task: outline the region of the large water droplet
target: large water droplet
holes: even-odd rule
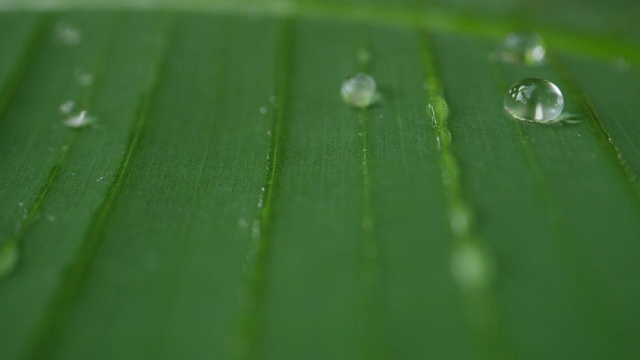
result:
[[[544,79],[528,78],[512,85],[508,91],[504,98],[504,108],[510,115],[520,120],[545,123],[552,122],[561,114],[564,107],[564,98],[559,88],[554,84]]]
[[[544,42],[541,36],[535,33],[511,33],[506,37],[501,57],[504,61],[518,63],[522,63],[528,65],[534,65],[539,64],[544,60],[546,52]]]
[[[369,74],[359,73],[349,78],[342,83],[341,94],[344,101],[349,105],[360,108],[365,108],[371,105],[376,99],[376,82]]]

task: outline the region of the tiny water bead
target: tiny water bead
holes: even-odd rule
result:
[[[78,85],[79,85],[83,87],[87,87],[93,84],[94,78],[92,74],[85,70],[81,68],[79,68],[74,71],[74,76]]]
[[[74,47],[80,45],[82,41],[82,32],[78,28],[73,25],[69,23],[63,22],[59,22],[55,27],[55,34],[58,41],[62,44],[70,47]]]
[[[73,111],[75,107],[75,102],[72,100],[70,100],[65,102],[59,106],[59,110],[62,115],[70,115],[72,111]]]
[[[513,84],[509,89],[504,98],[504,109],[512,116],[520,120],[543,123],[554,123],[556,119],[560,116],[564,107],[564,98],[559,88],[551,82],[543,79],[529,78]]]
[[[80,128],[85,127],[94,123],[96,119],[93,117],[88,115],[86,111],[82,111],[76,115],[71,116],[63,120],[63,122],[67,127],[74,128]]]
[[[342,83],[341,94],[344,101],[349,105],[360,108],[366,108],[376,101],[376,82],[370,75],[363,73],[359,73],[347,79]]]
[[[540,64],[544,60],[546,52],[544,41],[541,36],[535,33],[511,33],[505,38],[504,47],[501,56],[502,60],[507,62],[520,63],[528,65],[533,65]]]

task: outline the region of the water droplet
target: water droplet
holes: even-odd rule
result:
[[[349,78],[342,83],[341,94],[344,101],[349,105],[360,108],[365,108],[371,105],[376,100],[376,82],[369,74],[359,73]]]
[[[510,115],[520,120],[544,123],[548,123],[557,118],[561,114],[564,107],[564,98],[559,88],[554,84],[546,80],[541,79],[529,78],[516,83],[511,86],[504,98],[504,108]]]
[[[104,179],[104,176],[101,177],[96,180],[98,182],[99,182]]]
[[[79,114],[68,117],[63,122],[67,127],[74,128],[79,128],[87,126],[94,123],[96,119],[93,117],[88,115],[86,111],[81,111]]]
[[[506,62],[521,63],[528,65],[534,65],[541,64],[545,57],[546,51],[544,42],[541,36],[535,33],[511,33],[506,37],[502,51],[497,57]]]
[[[69,100],[63,103],[59,106],[59,110],[61,114],[66,116],[70,115],[75,107],[76,104],[75,103],[73,100]]]
[[[20,207],[24,207],[24,202],[19,202],[18,205]]]
[[[259,220],[255,219],[253,222],[252,227],[252,238],[257,239],[260,237],[261,233],[261,225]]]
[[[19,251],[16,241],[9,240],[0,247],[0,279],[1,279],[10,274],[14,269],[18,261],[19,257]]]
[[[55,216],[51,215],[48,215],[47,218],[48,221],[51,222],[55,222],[56,219]]]
[[[493,275],[493,269],[492,262],[488,254],[477,245],[470,243],[465,243],[457,246],[453,252],[451,262],[451,270],[454,278],[463,291],[473,291],[488,287],[491,282]]]
[[[469,211],[466,206],[462,205],[458,205],[453,207],[451,211],[449,216],[450,226],[453,233],[458,236],[462,236],[468,233],[471,222],[471,215]]]
[[[620,72],[625,72],[629,70],[631,66],[631,64],[626,59],[622,58],[618,58],[613,61],[614,68]]]
[[[247,228],[248,226],[248,222],[246,218],[243,217],[238,220],[238,225],[242,228]]]
[[[271,95],[273,96],[270,96],[269,100],[271,104],[276,104],[278,99],[276,95]]]
[[[78,28],[71,24],[65,22],[61,22],[56,25],[55,30],[56,37],[59,42],[67,46],[73,47],[81,44],[82,40],[82,32]]]
[[[83,87],[87,87],[93,84],[94,78],[92,74],[83,69],[80,68],[75,70],[74,75],[76,81],[79,85]]]
[[[366,49],[365,48],[361,48],[357,50],[356,54],[357,60],[360,65],[368,65],[372,60],[372,56],[370,52]]]
[[[264,107],[260,107],[259,109],[259,113],[262,114],[266,114],[268,110],[267,108],[263,106]]]

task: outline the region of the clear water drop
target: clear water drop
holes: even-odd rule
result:
[[[492,280],[494,271],[492,262],[488,254],[481,248],[477,245],[472,243],[462,243],[455,248],[452,255],[451,264],[452,275],[460,287],[464,291],[470,291],[479,290],[488,287]]]
[[[513,117],[520,120],[544,123],[549,123],[559,117],[564,107],[564,98],[559,88],[551,82],[543,79],[529,78],[513,84],[509,89],[504,98],[504,108]]]
[[[545,60],[546,50],[544,42],[541,36],[535,33],[510,33],[505,39],[504,46],[500,58],[506,62],[521,63],[528,65],[536,65],[541,63]]]
[[[344,101],[349,105],[360,108],[365,108],[371,105],[376,100],[376,82],[369,74],[359,73],[347,79],[342,83],[341,94]]]
[[[63,103],[59,106],[59,110],[62,115],[66,116],[70,115],[73,111],[75,107],[76,103],[72,100],[70,100]]]
[[[96,119],[93,117],[88,115],[86,111],[82,111],[78,114],[69,117],[62,121],[67,127],[74,128],[81,128],[90,125],[94,123]]]
[[[80,68],[75,70],[74,74],[77,84],[83,87],[87,87],[93,84],[94,78],[94,76],[89,72],[83,69]]]
[[[78,28],[71,24],[65,22],[61,22],[56,25],[55,30],[56,37],[59,42],[65,45],[70,47],[74,47],[80,45],[82,41],[82,32]]]

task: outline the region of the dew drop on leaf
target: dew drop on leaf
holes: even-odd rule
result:
[[[86,111],[81,111],[79,114],[70,116],[62,121],[67,127],[74,128],[81,128],[90,125],[94,123],[96,119],[93,117],[88,115]]]
[[[59,106],[59,110],[61,114],[66,116],[71,114],[75,107],[75,102],[72,100],[70,100],[63,103]]]
[[[504,108],[513,117],[520,120],[544,123],[551,123],[560,116],[564,107],[564,98],[559,88],[551,82],[543,79],[529,78],[512,85],[508,91],[504,98]]]
[[[58,41],[64,45],[71,47],[74,47],[80,45],[82,41],[82,32],[78,28],[71,24],[65,22],[61,22],[56,25],[55,30],[55,34]]]
[[[347,79],[342,83],[341,94],[344,101],[349,105],[360,108],[365,108],[374,103],[377,97],[376,94],[376,82],[369,74],[359,73]]]
[[[491,260],[488,254],[477,245],[472,243],[464,243],[457,246],[453,252],[451,262],[451,269],[453,277],[463,291],[472,291],[488,287],[492,281],[493,273],[493,269]]]
[[[535,33],[510,33],[505,39],[502,50],[499,54],[499,58],[505,62],[520,63],[527,65],[537,65],[543,62],[545,58],[546,50],[544,42],[541,36]]]
[[[91,86],[93,84],[94,78],[92,74],[84,69],[79,68],[75,70],[74,75],[76,81],[80,86],[85,87]]]

